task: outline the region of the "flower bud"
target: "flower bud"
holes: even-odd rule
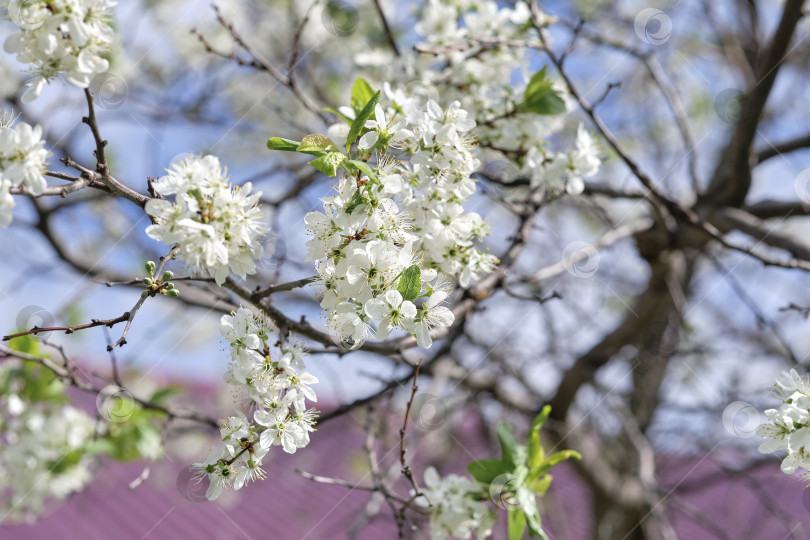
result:
[[[172,289],[167,291],[168,296],[173,297],[178,297],[180,293],[179,292],[179,291],[175,289]]]
[[[141,298],[146,298],[148,295],[149,294],[148,291],[143,291],[141,294]]]
[[[155,265],[154,261],[149,261],[145,264],[145,268],[148,273],[150,277],[154,275]]]
[[[165,271],[163,274],[162,279],[162,281],[167,282],[165,281],[170,281],[174,276],[173,272],[169,271]]]
[[[153,281],[151,277],[145,277],[143,280],[144,285],[148,286],[146,287],[150,287],[153,285]]]

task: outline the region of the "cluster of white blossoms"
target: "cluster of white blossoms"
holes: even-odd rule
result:
[[[0,227],[6,227],[12,222],[12,212],[15,205],[9,190],[13,187],[19,187],[23,188],[32,195],[40,195],[47,186],[44,174],[49,153],[44,147],[41,126],[33,127],[26,123],[20,122],[13,126],[13,120],[6,115],[0,120]]]
[[[431,347],[430,328],[452,325],[454,314],[442,304],[448,296],[449,288],[444,275],[454,277],[465,288],[481,273],[491,272],[498,259],[475,248],[475,240],[488,234],[488,227],[477,213],[464,213],[463,203],[475,192],[475,180],[471,177],[480,164],[472,150],[472,140],[467,133],[476,125],[456,101],[444,110],[431,100],[423,108],[415,99],[389,91],[393,98],[387,112],[379,103],[365,126],[368,130],[358,141],[358,151],[366,160],[366,169],[341,177],[336,196],[324,199],[324,211],[307,213],[305,220],[312,237],[308,242],[308,260],[318,260],[316,267],[324,289],[321,307],[327,310],[327,323],[332,334],[342,341],[358,343],[367,338],[370,323],[377,323],[376,339],[385,339],[394,328],[402,328],[415,336],[420,347]],[[328,133],[337,144],[345,144],[349,129],[345,123],[331,126]],[[342,115],[352,119],[354,111],[342,107]]]
[[[44,505],[50,500],[67,498],[70,494],[82,490],[92,477],[92,458],[84,452],[93,440],[95,420],[82,411],[67,405],[39,401],[30,403],[11,378],[4,381],[12,386],[0,398],[0,407],[5,412],[0,417],[0,492],[4,501],[0,513],[14,520],[33,522],[45,509]],[[2,371],[8,371],[4,362]]]
[[[405,111],[405,123],[413,131],[413,136],[402,140],[400,144],[409,157],[408,163],[401,168],[402,190],[401,195],[407,208],[413,216],[413,228],[419,239],[417,246],[423,254],[427,265],[456,278],[462,287],[467,287],[482,273],[490,273],[499,261],[495,256],[479,251],[474,245],[476,239],[480,241],[489,234],[489,226],[477,213],[464,211],[463,205],[476,190],[476,182],[471,175],[480,168],[480,162],[472,150],[474,142],[470,134],[476,123],[456,100],[446,109],[441,109],[436,102],[429,100],[423,108],[400,92],[391,92],[394,110],[399,109]]]
[[[154,183],[155,191],[161,195],[175,195],[174,203],[158,198],[148,200],[145,211],[154,218],[155,224],[146,228],[148,236],[170,245],[180,245],[179,259],[184,260],[194,272],[204,268],[213,276],[218,284],[223,284],[231,271],[243,278],[256,272],[255,260],[262,258],[263,249],[260,240],[265,228],[261,220],[263,216],[258,204],[261,192],[251,194],[252,185],[233,186],[217,157],[207,155],[187,158],[171,165],[166,174]]]
[[[519,176],[528,177],[530,181],[530,187],[534,188],[542,185],[550,187],[554,191],[565,190],[568,194],[575,195],[582,193],[585,186],[583,179],[594,176],[598,171],[601,164],[599,149],[590,133],[580,124],[578,128],[575,146],[574,150],[568,153],[551,151],[539,145],[532,146],[527,153],[524,166],[512,169],[506,168],[503,180],[509,182]]]
[[[265,478],[261,461],[272,446],[280,446],[289,454],[309,444],[318,412],[307,408],[306,401],[318,401],[311,385],[318,382],[317,378],[308,372],[304,363],[305,352],[300,344],[277,346],[271,342],[271,331],[266,320],[257,316],[249,309],[241,307],[234,313],[221,318],[221,331],[231,348],[231,362],[224,380],[235,388],[237,396],[247,394],[249,401],[248,409],[253,411],[251,419],[240,411],[224,420],[221,428],[222,446],[214,448],[206,461],[191,465],[197,479],[208,478],[210,484],[205,497],[211,500],[216,499],[225,488],[239,489],[250,481]]]
[[[800,467],[810,472],[810,381],[800,375],[792,368],[789,373],[783,373],[775,382],[775,394],[783,400],[779,410],[769,409],[765,413],[770,422],[759,426],[756,432],[758,436],[769,439],[758,448],[761,453],[770,453],[784,450],[788,453],[781,463],[781,470],[787,474],[792,474]]]
[[[548,79],[549,89],[563,97],[557,101],[555,114],[538,114],[524,103],[525,93],[533,76],[527,56],[531,49],[520,45],[521,41],[536,42],[537,37],[530,24],[531,13],[525,1],[502,7],[495,0],[424,0],[414,7],[419,16],[416,31],[421,38],[415,54],[396,57],[386,50],[358,53],[356,60],[396,86],[410,88],[413,92],[447,103],[458,101],[478,123],[474,133],[481,146],[480,159],[494,167],[493,175],[509,185],[519,178],[529,180],[529,189],[544,187],[553,194],[565,192],[575,195],[584,191],[583,179],[595,175],[601,163],[599,149],[583,126],[572,125],[565,113],[573,107],[563,83]],[[548,141],[560,133],[576,131],[576,141],[572,147],[559,152],[549,148]],[[519,197],[529,191],[516,183],[509,195]],[[540,12],[538,23],[543,26],[553,23],[554,18]]]
[[[453,474],[441,478],[433,466],[425,470],[424,478],[426,486],[421,490],[427,498],[421,496],[415,500],[420,506],[427,507],[430,500],[430,527],[432,540],[444,540],[449,537],[468,539],[475,535],[479,540],[490,536],[497,517],[482,499],[481,487],[473,480]]]
[[[45,84],[60,73],[64,73],[68,82],[80,88],[87,88],[93,76],[108,70],[109,62],[103,57],[109,53],[113,37],[110,21],[114,3],[109,0],[7,0],[3,1],[11,18],[21,29],[7,38],[4,47],[7,52],[16,54],[19,62],[31,64],[36,77],[27,84],[30,88],[23,97],[23,101],[31,101],[39,96]]]

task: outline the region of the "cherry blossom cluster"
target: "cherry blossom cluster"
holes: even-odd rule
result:
[[[13,520],[33,521],[43,512],[45,503],[53,499],[66,499],[70,494],[82,490],[92,477],[92,458],[84,452],[93,440],[95,421],[83,411],[57,402],[29,401],[24,388],[17,386],[20,380],[14,377],[7,378],[11,367],[9,362],[4,362],[0,368],[0,380],[10,385],[0,398],[0,407],[4,412],[0,419],[0,492],[4,495],[1,513]]]
[[[364,127],[368,130],[358,141],[358,152],[365,157],[368,169],[344,176],[339,183],[337,195],[324,200],[324,212],[310,212],[305,219],[312,237],[308,244],[308,260],[318,260],[316,267],[324,288],[322,307],[327,310],[327,322],[331,332],[341,340],[356,343],[366,339],[371,322],[377,323],[376,339],[385,339],[394,328],[401,328],[415,335],[420,347],[431,347],[430,328],[451,325],[454,319],[452,312],[442,305],[450,290],[444,275],[454,277],[465,288],[481,273],[491,271],[498,262],[496,258],[477,249],[474,242],[488,234],[488,227],[477,213],[464,213],[463,203],[475,192],[475,181],[470,176],[480,167],[469,132],[476,125],[456,101],[444,110],[431,100],[422,106],[414,99],[388,89],[393,98],[387,112],[379,103]],[[347,124],[336,124],[328,129],[331,139],[343,145],[349,132]],[[341,114],[351,120],[355,114],[351,109],[341,108]]]
[[[397,56],[384,41],[369,50],[368,40],[342,38],[318,23],[320,6],[314,7],[302,37],[302,46],[317,46],[324,60],[318,64],[318,72],[340,74],[350,70],[382,88],[384,82],[420,97],[422,103],[431,98],[444,108],[455,100],[478,122],[473,132],[480,145],[478,156],[485,172],[510,185],[502,194],[503,198],[522,199],[532,189],[543,187],[553,195],[582,193],[585,180],[595,174],[602,161],[599,147],[574,116],[565,114],[574,108],[574,103],[561,80],[549,72],[547,79],[551,89],[561,97],[555,99],[555,108],[540,114],[525,105],[525,93],[530,85],[538,41],[527,2],[504,3],[493,0],[417,0],[412,6],[416,21],[417,48],[402,46]],[[276,17],[256,17],[255,9],[271,11],[272,7],[230,4],[223,7],[227,19],[237,23],[237,28],[251,28],[276,40],[265,44],[255,43],[269,57],[275,55],[271,43],[285,43],[290,39],[287,21]],[[264,96],[262,86],[254,81],[262,75],[246,71],[227,88],[233,105],[272,132],[280,131],[275,109],[246,109]],[[175,34],[185,62],[217,61],[216,57],[199,58],[199,45],[192,35],[167,28]],[[212,19],[197,25],[218,49],[227,49],[233,39]],[[297,115],[308,115],[293,96],[279,96],[279,108]],[[302,19],[310,4],[295,4],[289,14],[292,21]],[[541,27],[554,24],[554,17],[539,12],[535,20]],[[367,14],[361,10],[359,28],[374,27],[376,20],[362,21]],[[164,6],[166,10],[177,9],[175,1]],[[339,140],[330,132],[329,137],[338,144]]]
[[[40,126],[33,127],[28,124],[20,122],[13,126],[13,121],[6,115],[0,121],[0,227],[6,227],[12,222],[12,212],[15,204],[10,192],[12,187],[19,187],[34,195],[41,195],[47,186],[44,174],[49,153],[44,147],[44,142],[42,138],[42,130]]]
[[[474,245],[476,239],[480,241],[489,233],[489,226],[477,213],[464,211],[463,205],[476,190],[476,182],[471,176],[482,165],[473,151],[473,140],[470,134],[476,124],[456,100],[444,110],[430,99],[423,108],[400,92],[390,92],[393,104],[392,109],[406,111],[403,121],[413,133],[412,137],[403,138],[399,143],[408,157],[408,162],[400,168],[401,188],[400,196],[413,217],[413,228],[419,239],[416,246],[423,254],[427,266],[456,278],[462,287],[467,287],[482,273],[490,273],[498,262],[496,257],[478,250]],[[384,134],[387,128],[384,119],[372,126]]]
[[[174,203],[157,198],[148,201],[144,210],[154,218],[155,224],[147,227],[146,232],[152,238],[181,248],[178,258],[185,261],[193,271],[204,269],[212,275],[218,284],[223,284],[231,271],[243,278],[256,272],[255,260],[262,258],[263,249],[260,240],[265,228],[261,220],[263,216],[258,204],[260,192],[251,194],[252,185],[232,186],[227,173],[216,157],[208,155],[187,158],[172,164],[165,175],[154,183],[154,190],[161,195],[174,195]]]
[[[453,474],[441,478],[434,467],[428,467],[424,473],[425,486],[421,491],[426,496],[415,499],[418,505],[425,507],[430,506],[430,522],[431,540],[444,540],[450,537],[464,539],[469,539],[475,534],[478,539],[488,538],[492,533],[492,529],[497,517],[482,499],[481,488],[476,482],[468,478]]]
[[[210,484],[205,497],[211,500],[216,499],[224,488],[239,489],[252,480],[263,479],[262,460],[272,446],[281,446],[284,451],[293,453],[309,444],[318,412],[307,408],[307,400],[314,402],[318,400],[311,386],[319,381],[308,372],[304,363],[305,351],[300,344],[276,344],[267,321],[249,309],[241,307],[234,313],[221,318],[221,332],[230,345],[231,361],[224,380],[234,388],[237,397],[246,395],[248,402],[247,410],[252,412],[252,418],[239,411],[224,420],[221,429],[223,446],[214,448],[204,462],[192,464],[192,469],[198,479],[207,478]]]
[[[5,51],[16,54],[19,62],[31,64],[36,77],[27,84],[31,87],[22,98],[26,102],[38,98],[45,84],[60,73],[64,73],[68,82],[80,88],[87,88],[93,76],[107,71],[110,63],[103,57],[109,53],[113,37],[113,31],[110,24],[114,3],[109,0],[4,0],[11,18],[21,29],[7,38],[4,45]]]
[[[810,381],[800,375],[792,368],[789,373],[782,373],[776,380],[774,394],[782,400],[781,408],[765,410],[765,414],[770,422],[760,425],[756,430],[757,435],[767,439],[759,448],[760,453],[769,453],[786,450],[786,455],[781,464],[782,471],[787,474],[792,474],[800,467],[810,472]]]
[[[397,87],[409,87],[415,92],[446,103],[457,101],[478,123],[474,133],[481,146],[480,159],[498,170],[490,172],[509,185],[519,178],[529,179],[529,189],[543,187],[553,194],[565,192],[575,195],[584,191],[583,179],[595,175],[601,163],[599,149],[590,135],[582,126],[570,125],[570,119],[563,114],[574,106],[564,86],[557,80],[543,78],[549,89],[563,98],[554,98],[553,106],[546,104],[542,113],[525,101],[526,91],[531,87],[533,76],[527,69],[529,48],[520,45],[522,41],[537,41],[529,30],[531,13],[525,1],[502,7],[493,0],[454,0],[450,1],[426,0],[416,8],[419,20],[415,29],[421,38],[414,56],[394,57],[389,51],[359,52],[355,59]],[[548,141],[560,132],[577,131],[574,146],[559,151],[549,148]],[[542,27],[552,24],[556,19],[540,12],[538,22]],[[508,195],[519,198],[529,190],[516,184]]]

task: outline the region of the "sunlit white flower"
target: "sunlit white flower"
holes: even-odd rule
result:
[[[146,212],[154,218],[155,224],[147,227],[146,231],[149,236],[170,245],[178,244],[181,249],[179,258],[186,261],[192,269],[205,268],[215,279],[218,284],[223,284],[231,271],[243,278],[256,272],[255,261],[262,257],[263,249],[260,239],[265,228],[261,221],[262,213],[258,205],[260,192],[251,194],[252,186],[249,182],[239,188],[230,184],[227,173],[215,156],[196,156],[172,164],[166,175],[154,183],[155,190],[162,195],[175,195],[174,203],[161,199],[150,199],[145,206]]]
[[[430,348],[432,344],[432,339],[430,335],[430,329],[434,327],[451,326],[454,320],[454,316],[452,311],[442,304],[449,294],[446,291],[438,290],[432,293],[425,302],[421,309],[418,310],[418,316],[412,321],[406,324],[406,328],[415,335],[418,345],[423,348]]]
[[[16,0],[5,0],[21,30],[7,37],[4,47],[7,52],[16,53],[18,61],[30,64],[36,76],[29,83],[30,90],[23,96],[23,101],[30,101],[39,96],[45,84],[61,72],[69,83],[81,88],[88,88],[92,76],[107,71],[110,63],[103,57],[109,54],[114,35],[110,23],[114,2],[107,0],[34,0],[23,2]]]
[[[23,187],[33,195],[40,195],[47,186],[44,176],[48,152],[44,147],[44,142],[42,138],[42,130],[40,126],[33,127],[23,122],[13,125],[0,123],[0,179],[6,179],[15,187]]]
[[[789,373],[783,373],[777,378],[775,386],[777,395],[783,400],[779,410],[774,409],[766,410],[765,414],[770,422],[757,426],[756,435],[766,439],[759,447],[759,452],[768,453],[785,450],[786,454],[781,464],[782,471],[787,474],[791,474],[800,468],[810,471],[810,395],[808,395],[808,381],[792,369]]]
[[[234,480],[234,489],[238,490],[251,481],[262,480],[266,477],[264,469],[261,467],[264,456],[268,453],[269,448],[254,447],[252,452],[245,452],[234,464],[234,469],[236,473]]]
[[[385,339],[394,328],[402,324],[403,322],[413,320],[417,312],[415,305],[410,301],[404,300],[400,292],[396,290],[389,290],[384,294],[383,298],[375,298],[366,302],[364,308],[367,314],[375,320],[379,321],[379,325],[376,336],[378,340]]]
[[[416,499],[417,504],[427,507],[430,500],[430,527],[432,540],[444,540],[450,537],[468,539],[474,535],[481,540],[491,534],[496,517],[481,499],[480,488],[476,482],[453,473],[442,478],[432,466],[424,471],[425,486],[422,490],[426,497],[420,497]]]

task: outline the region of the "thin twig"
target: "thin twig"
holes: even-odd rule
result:
[[[124,330],[120,338],[115,342],[107,346],[107,351],[111,351],[115,348],[127,344],[127,336],[135,316],[145,302],[147,298],[155,295],[153,290],[152,294],[140,297],[135,306],[127,313],[129,313]],[[154,276],[160,276],[169,260],[173,259],[179,251],[180,247],[175,247],[166,255],[161,257],[157,266],[154,272]]]
[[[383,26],[384,31],[390,46],[392,50],[397,57],[402,56],[399,50],[391,28],[385,15],[380,0],[375,0],[375,5]]]
[[[408,420],[415,396],[418,390],[418,378],[421,365],[421,361],[414,366],[411,395],[407,404],[402,427],[399,432],[400,436],[400,455],[401,471],[409,481],[414,490],[413,497],[422,496],[426,499],[427,498],[420,490],[409,466],[406,462],[405,434],[407,429]],[[400,512],[404,519],[404,512],[407,506],[403,506]]]
[[[66,334],[71,334],[78,330],[101,326],[105,326],[110,328],[119,323],[126,321],[130,316],[130,312],[126,312],[117,318],[103,320],[101,319],[91,319],[90,323],[80,325],[51,327],[41,327],[35,326],[29,330],[9,335],[3,336],[2,341],[8,341],[19,337],[46,332],[62,331]]]
[[[251,295],[251,301],[257,301],[277,292],[289,291],[298,288],[303,287],[309,284],[313,283],[319,279],[319,276],[312,276],[276,285],[272,285],[264,289],[257,291]]]

